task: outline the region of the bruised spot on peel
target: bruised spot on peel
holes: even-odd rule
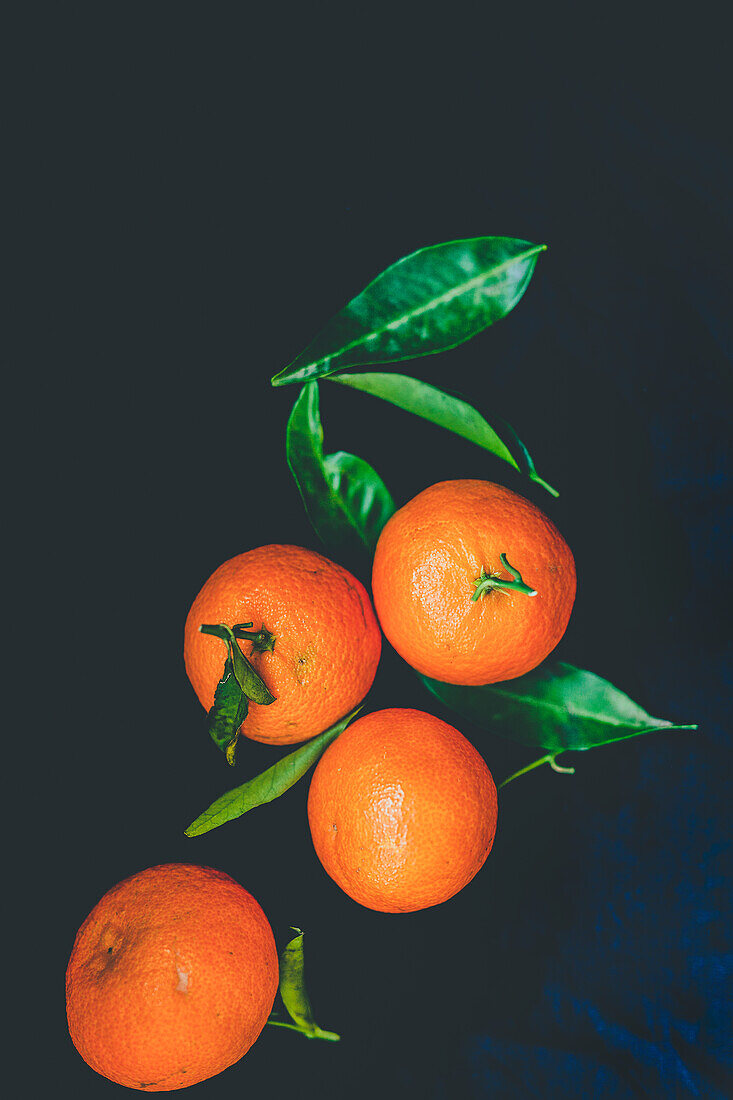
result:
[[[178,983],[176,987],[176,992],[187,993],[188,991],[189,973],[181,968],[180,966],[176,965],[176,970],[178,978]]]

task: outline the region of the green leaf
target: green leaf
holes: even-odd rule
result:
[[[418,357],[455,347],[506,315],[522,297],[532,275],[538,254],[547,246],[501,237],[481,237],[438,244],[416,251],[387,268],[333,318],[302,353],[271,380],[275,386],[315,379],[352,366],[386,363]]]
[[[242,652],[238,642],[234,640],[231,649],[234,673],[243,693],[252,701],[262,705],[268,705],[276,700],[252,665]]]
[[[527,675],[510,681],[477,687],[466,687],[446,684],[424,677],[420,677],[431,692],[450,709],[480,726],[526,745],[542,747],[550,751],[582,750],[664,729],[697,729],[696,725],[676,725],[666,720],[653,717],[621,691],[594,673],[563,662],[547,662]]]
[[[292,928],[298,934],[286,946],[280,956],[280,976],[279,991],[284,1005],[295,1024],[295,1028],[307,1037],[335,1041],[340,1039],[339,1035],[332,1032],[324,1031],[316,1024],[305,984],[304,966],[303,933],[299,928]],[[282,1024],[276,1020],[269,1020],[277,1026],[293,1026]]]
[[[340,499],[351,522],[364,545],[370,550],[374,550],[381,530],[396,509],[389,491],[371,466],[363,458],[341,451],[326,456],[324,460],[324,471],[332,490]]]
[[[217,637],[225,642],[236,680],[245,696],[251,701],[264,705],[268,705],[275,701],[274,697],[249,661],[242,652],[232,628],[223,624],[203,624],[199,626],[199,632]]]
[[[236,738],[239,730],[248,712],[248,699],[243,693],[234,673],[231,658],[227,655],[223,675],[218,684],[215,693],[214,703],[207,716],[209,733],[213,741],[221,751],[225,752]]]
[[[519,437],[513,427],[504,419],[494,416],[504,439],[508,441],[519,466],[521,472],[543,487],[554,497],[558,497],[559,493],[537,473],[534,463],[525,445]]]
[[[221,796],[185,830],[185,835],[191,837],[201,835],[239,817],[254,808],[272,801],[282,795],[304,775],[361,709],[360,706],[324,732],[281,759],[264,772]]]
[[[327,548],[338,553],[372,552],[382,528],[394,510],[392,498],[382,480],[369,464],[359,457],[340,452],[323,457],[323,432],[320,416],[318,383],[312,382],[303,387],[296,401],[288,422],[286,440],[287,460],[312,525]]]
[[[373,395],[450,431],[485,449],[541,485],[554,496],[558,496],[557,492],[537,474],[534,464],[526,448],[514,431],[506,422],[500,421],[503,439],[474,407],[459,397],[419,380],[397,373],[372,372],[368,373],[333,375],[330,380]]]

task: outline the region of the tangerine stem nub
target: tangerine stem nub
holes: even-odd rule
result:
[[[521,573],[509,563],[505,553],[500,553],[500,560],[502,565],[512,576],[513,580],[505,580],[496,574],[487,574],[483,566],[479,578],[473,582],[476,590],[470,599],[475,603],[480,597],[492,590],[506,590],[520,592],[525,595],[532,597],[537,595],[537,591],[524,583]]]
[[[251,641],[254,650],[260,653],[267,651],[273,651],[276,639],[275,635],[268,631],[264,624],[259,631],[254,632],[247,629],[253,626],[253,622],[243,624],[235,624],[232,629],[235,637]]]

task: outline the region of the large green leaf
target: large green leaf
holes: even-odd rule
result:
[[[490,452],[541,485],[555,497],[559,493],[538,475],[528,451],[511,427],[501,420],[503,439],[475,408],[459,397],[417,379],[397,373],[372,372],[339,374],[332,375],[330,380],[375,396],[463,437]]]
[[[291,788],[312,766],[332,741],[336,739],[361,708],[360,706],[320,735],[307,742],[256,777],[222,795],[185,830],[185,835],[191,837],[201,835],[239,817],[254,808],[274,800]]]
[[[286,439],[287,460],[311,523],[329,551],[341,553],[373,551],[382,528],[394,510],[392,498],[380,477],[367,462],[356,456],[342,452],[323,456],[323,431],[320,416],[318,382],[304,385],[289,417]]]
[[[554,752],[585,749],[663,729],[696,729],[696,725],[676,725],[666,720],[653,717],[621,691],[596,674],[559,661],[546,663],[527,675],[510,681],[477,687],[456,686],[421,677],[428,688],[447,707],[478,725],[526,745],[541,747]]]
[[[316,379],[351,366],[386,363],[413,358],[445,350],[462,343],[506,315],[525,293],[539,253],[547,246],[504,237],[481,237],[472,239],[447,242],[416,251],[387,268],[333,318],[300,355],[272,379],[273,386]]]
[[[290,1016],[294,1022],[294,1026],[272,1019],[268,1021],[276,1026],[292,1027],[308,1037],[336,1041],[341,1037],[337,1033],[322,1030],[315,1021],[312,1007],[305,985],[303,934],[299,928],[292,928],[297,934],[286,946],[280,955],[280,971],[279,990],[281,998]]]

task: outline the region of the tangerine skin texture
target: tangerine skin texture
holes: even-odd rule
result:
[[[179,1089],[210,1078],[238,1061],[257,1039],[269,1016],[278,986],[278,959],[271,927],[256,900],[230,876],[211,868],[182,864],[153,866],[115,885],[95,906],[76,936],[66,975],[67,1017],[71,1038],[83,1059],[98,1073],[126,1087],[152,1092]]]
[[[512,679],[533,670],[556,647],[567,627],[576,594],[576,575],[573,555],[557,528],[534,504],[500,485],[477,479],[441,482],[421,492],[390,518],[380,535],[373,564],[373,594],[380,625],[395,650],[419,673],[449,684],[478,685]],[[499,559],[502,553],[537,595],[533,597],[508,590],[493,590],[471,602],[482,568],[507,580],[513,579]]]
[[[204,708],[210,710],[226,658],[226,646],[220,639],[199,633],[200,624],[252,622],[254,632],[265,626],[276,638],[273,651],[255,653],[250,642],[241,642],[242,649],[276,699],[269,705],[251,703],[241,731],[247,738],[276,745],[306,741],[332,725],[361,702],[373,683],[381,653],[381,634],[371,602],[362,584],[344,568],[312,550],[286,545],[269,545],[246,552],[222,564],[207,581],[193,603],[185,624],[184,655],[187,674]]]
[[[308,814],[314,848],[326,872],[351,898],[367,908],[390,913],[411,912],[442,903],[458,893],[481,869],[493,845],[497,819],[497,792],[491,773],[475,747],[455,728],[428,713],[410,709],[386,709],[360,718],[347,728],[325,752],[315,770],[309,791]]]

